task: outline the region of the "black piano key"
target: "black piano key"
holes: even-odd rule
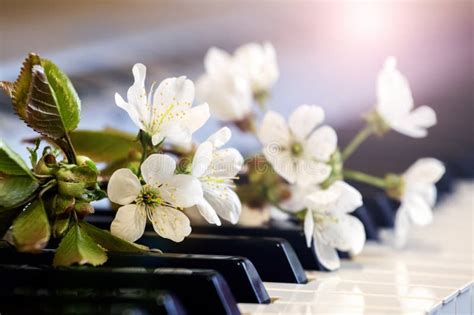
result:
[[[81,296],[100,300],[106,297],[156,297],[157,292],[164,290],[174,293],[179,299],[189,314],[240,314],[235,299],[223,277],[215,271],[211,270],[180,269],[160,268],[155,269],[135,268],[96,268],[86,267],[57,269],[49,268],[37,268],[21,266],[0,265],[0,295],[3,301],[12,296],[23,296],[27,302],[29,296],[47,295],[56,297]]]
[[[270,303],[270,298],[262,282],[258,273],[252,263],[247,258],[232,256],[200,255],[178,254],[161,254],[152,252],[142,254],[120,253],[108,253],[109,258],[103,267],[134,267],[157,268],[176,268],[209,269],[216,270],[224,277],[237,301],[243,303]],[[19,265],[26,264],[32,266],[49,266],[53,263],[54,251],[50,250],[46,250],[39,254],[19,253],[12,249],[0,249],[0,264],[12,264]]]
[[[304,269],[309,270],[326,270],[320,263],[316,256],[314,249],[307,246],[303,228],[301,224],[290,221],[272,221],[267,224],[257,227],[249,227],[234,225],[216,227],[212,225],[193,225],[193,235],[200,234],[209,234],[233,236],[246,236],[255,238],[268,237],[272,237],[284,239],[289,242]],[[257,266],[257,270],[261,273]]]
[[[368,197],[363,199],[364,205],[367,210],[369,214],[372,218],[374,223],[380,228],[393,228],[394,226],[396,210],[398,209],[398,205],[396,201],[390,199],[384,194],[378,194],[372,197]]]
[[[144,315],[184,315],[189,314],[176,296],[168,292],[162,291],[158,291],[154,296],[144,297],[97,297],[93,295],[81,296],[50,296],[46,295],[30,296],[0,296],[0,310],[1,314],[17,315],[32,314],[78,315],[89,315],[93,314],[102,315],[121,315],[125,314]],[[27,298],[27,303],[24,302]]]
[[[159,237],[153,232],[145,232],[143,237],[137,242],[153,248],[157,248],[168,253],[183,253],[221,255],[234,255],[246,257],[253,263],[261,277],[264,281],[298,283],[307,283],[307,278],[305,272],[292,247],[286,240],[279,238],[264,238],[229,236],[201,235],[191,235],[181,242],[177,243]]]

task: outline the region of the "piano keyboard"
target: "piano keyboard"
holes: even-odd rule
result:
[[[457,185],[454,193],[439,204],[435,209],[435,222],[430,226],[413,230],[408,247],[403,250],[395,250],[388,246],[377,243],[368,243],[361,255],[349,260],[343,260],[340,271],[330,272],[307,271],[308,284],[264,283],[270,296],[275,301],[267,305],[259,305],[242,303],[238,305],[243,314],[279,314],[283,315],[298,314],[458,314],[474,314],[474,242],[473,183],[463,182]]]
[[[277,314],[288,315],[307,314],[473,314],[474,300],[473,192],[474,182],[463,181],[456,184],[454,190],[435,207],[435,222],[430,226],[413,230],[408,247],[403,250],[395,250],[389,246],[372,241],[367,244],[362,254],[351,259],[343,259],[341,270],[333,272],[317,271],[320,267],[312,261],[308,250],[298,244],[301,232],[286,228],[279,231],[264,230],[253,229],[220,227],[211,235],[212,229],[196,228],[194,234],[182,243],[176,244],[146,233],[141,242],[164,250],[166,254],[109,254],[109,261],[102,267],[95,268],[87,267],[59,269],[50,268],[54,251],[46,250],[40,255],[17,253],[8,248],[0,248],[0,314],[25,314],[37,309],[43,314],[230,314],[264,315]],[[106,224],[110,224],[110,213],[104,213]],[[313,270],[303,270],[303,265]],[[205,230],[208,235],[198,234]],[[240,233],[248,236],[234,236]]]

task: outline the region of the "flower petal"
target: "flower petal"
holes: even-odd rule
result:
[[[204,65],[206,72],[212,75],[218,75],[221,71],[225,71],[230,66],[231,62],[231,56],[225,51],[221,49],[215,47],[211,47],[206,54],[204,61]]]
[[[349,240],[348,238],[349,246],[349,250],[352,255],[356,255],[362,252],[366,240],[366,236],[364,226],[360,220],[355,217],[351,215],[346,215],[346,220],[345,222],[346,226],[345,228],[349,235]]]
[[[288,148],[290,145],[290,132],[286,123],[283,117],[279,114],[275,112],[270,110],[266,114],[263,119],[261,126],[258,132],[259,139],[265,147],[274,147],[276,146]]]
[[[136,126],[142,130],[146,129],[145,128],[141,121],[139,114],[136,108],[127,103],[122,97],[122,96],[117,93],[115,93],[115,101],[117,106],[121,108],[127,112],[129,116]]]
[[[204,199],[202,201],[197,204],[196,205],[196,209],[197,208],[199,212],[206,221],[211,224],[215,224],[219,226],[221,225],[221,222],[216,212],[210,204]]]
[[[212,142],[211,143],[215,146],[213,147],[219,148],[226,144],[230,139],[231,137],[231,130],[227,127],[223,127],[209,137],[206,141]]]
[[[152,219],[152,224],[154,229],[157,234],[164,238],[170,239],[175,242],[179,242],[183,241],[185,237],[189,235],[191,232],[190,220],[183,212],[172,208],[166,207],[158,207],[153,209],[151,213]]]
[[[137,63],[133,66],[132,71],[134,78],[134,85],[138,87],[144,87],[145,83],[146,73],[146,67],[144,64],[140,63]]]
[[[308,208],[316,210],[320,212],[330,212],[334,210],[334,206],[340,197],[339,192],[333,189],[329,188],[324,190],[320,189],[313,192],[306,196],[305,203]]]
[[[193,206],[201,201],[203,197],[203,192],[200,181],[191,175],[179,174],[171,177],[166,180],[159,188],[160,193],[162,198],[166,201],[172,204],[173,206],[185,208]]]
[[[436,159],[432,158],[422,158],[418,160],[407,169],[403,175],[403,177],[407,185],[418,184],[426,184],[430,185],[434,184],[441,179],[445,172],[445,167],[442,162]]]
[[[327,269],[331,271],[338,269],[340,266],[340,260],[336,250],[330,245],[324,243],[320,236],[317,230],[314,234],[314,240],[313,244],[316,256],[321,264]]]
[[[209,189],[205,188],[204,197],[220,217],[234,224],[238,222],[242,208],[240,200],[236,193],[231,189],[227,187],[221,190]]]
[[[206,142],[200,144],[197,149],[193,158],[192,165],[192,169],[191,174],[196,177],[200,177],[205,173],[209,166],[212,160],[213,150],[214,148],[211,142],[206,141]]]
[[[172,109],[190,108],[192,105],[194,99],[195,91],[193,82],[185,77],[186,76],[168,78],[162,81],[159,85],[154,94],[153,99],[153,105],[157,108],[159,113],[164,113],[165,111],[169,111],[172,105]]]
[[[335,181],[329,189],[335,189],[339,195],[339,197],[336,202],[334,208],[335,212],[343,213],[347,213],[352,212],[363,205],[362,196],[359,191],[350,185],[345,182],[341,181]]]
[[[337,135],[335,131],[332,127],[324,126],[319,128],[310,135],[305,145],[305,150],[306,154],[320,161],[324,161],[325,162],[329,160],[332,154],[336,151],[337,147]]]
[[[393,121],[398,121],[406,117],[413,107],[413,99],[408,81],[396,68],[396,62],[395,58],[391,57],[386,60],[386,61],[383,69],[379,72],[377,80],[377,111],[390,126]]]
[[[120,207],[117,212],[115,218],[112,222],[111,227],[111,233],[114,235],[131,242],[134,242],[140,238],[143,234],[145,229],[146,223],[146,214],[143,208],[139,207],[135,204],[131,204]]]
[[[210,116],[209,106],[207,103],[203,103],[203,104],[192,107],[187,113],[187,119],[185,125],[189,130],[190,133],[193,133],[200,128],[206,123]]]
[[[398,132],[411,137],[415,138],[419,138],[424,137],[428,134],[426,129],[435,125],[437,121],[436,114],[433,109],[427,106],[420,106],[413,111],[408,115],[402,119],[399,119],[394,122],[391,127]]]
[[[128,169],[123,168],[118,170],[113,173],[109,181],[107,189],[107,194],[109,199],[113,202],[122,205],[126,205],[134,201],[140,192],[142,187],[140,182],[136,175],[132,171]]]
[[[165,182],[169,180],[173,175],[176,168],[176,162],[171,156],[163,154],[152,154],[145,160],[141,166],[141,171],[143,178],[147,184],[151,185],[156,186]]]
[[[289,127],[291,131],[295,138],[299,141],[304,141],[313,130],[317,126],[323,122],[325,116],[324,111],[321,107],[313,105],[301,105],[290,115],[289,120]]]
[[[212,159],[206,172],[205,171],[205,175],[212,177],[232,177],[236,176],[243,166],[244,160],[242,156],[239,151],[233,148],[227,148],[213,152]]]
[[[313,238],[314,230],[314,220],[313,215],[311,210],[306,210],[306,212],[304,222],[304,232],[307,244],[307,247],[310,248],[311,246],[311,242]]]
[[[286,150],[281,150],[281,148],[277,147],[268,146],[263,148],[263,152],[266,158],[276,172],[291,184],[295,183],[297,178],[296,171],[297,165],[290,152]]]
[[[427,225],[431,223],[433,219],[433,213],[431,208],[425,200],[420,196],[416,194],[409,194],[403,198],[399,211],[407,211],[411,220],[414,224],[422,226]]]
[[[310,159],[301,158],[296,160],[297,161],[296,170],[296,184],[303,186],[307,186],[313,184],[318,184],[322,182],[328,178],[331,172],[331,168],[329,165]]]
[[[394,231],[394,236],[393,245],[397,248],[401,248],[405,247],[408,239],[408,236],[411,224],[409,215],[406,209],[401,208],[396,212]]]

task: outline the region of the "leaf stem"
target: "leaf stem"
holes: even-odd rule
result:
[[[72,164],[77,164],[76,153],[73,145],[69,135],[70,134],[66,133],[65,138],[68,148],[69,153],[66,153],[68,160],[69,163]]]
[[[350,179],[377,187],[381,189],[385,189],[386,187],[386,183],[384,179],[384,178],[379,177],[368,174],[358,171],[344,169],[343,174],[344,178]]]
[[[361,144],[362,143],[373,133],[373,129],[371,125],[367,124],[364,128],[360,130],[352,140],[346,147],[343,151],[342,154],[342,160],[345,161]]]

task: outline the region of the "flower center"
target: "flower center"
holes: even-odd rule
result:
[[[157,189],[148,185],[143,186],[143,187],[136,200],[137,205],[150,206],[154,206],[162,204],[164,202],[162,198],[161,198]]]
[[[303,152],[303,147],[300,143],[296,142],[294,143],[293,143],[291,147],[291,151],[292,155],[297,157],[301,155]]]

